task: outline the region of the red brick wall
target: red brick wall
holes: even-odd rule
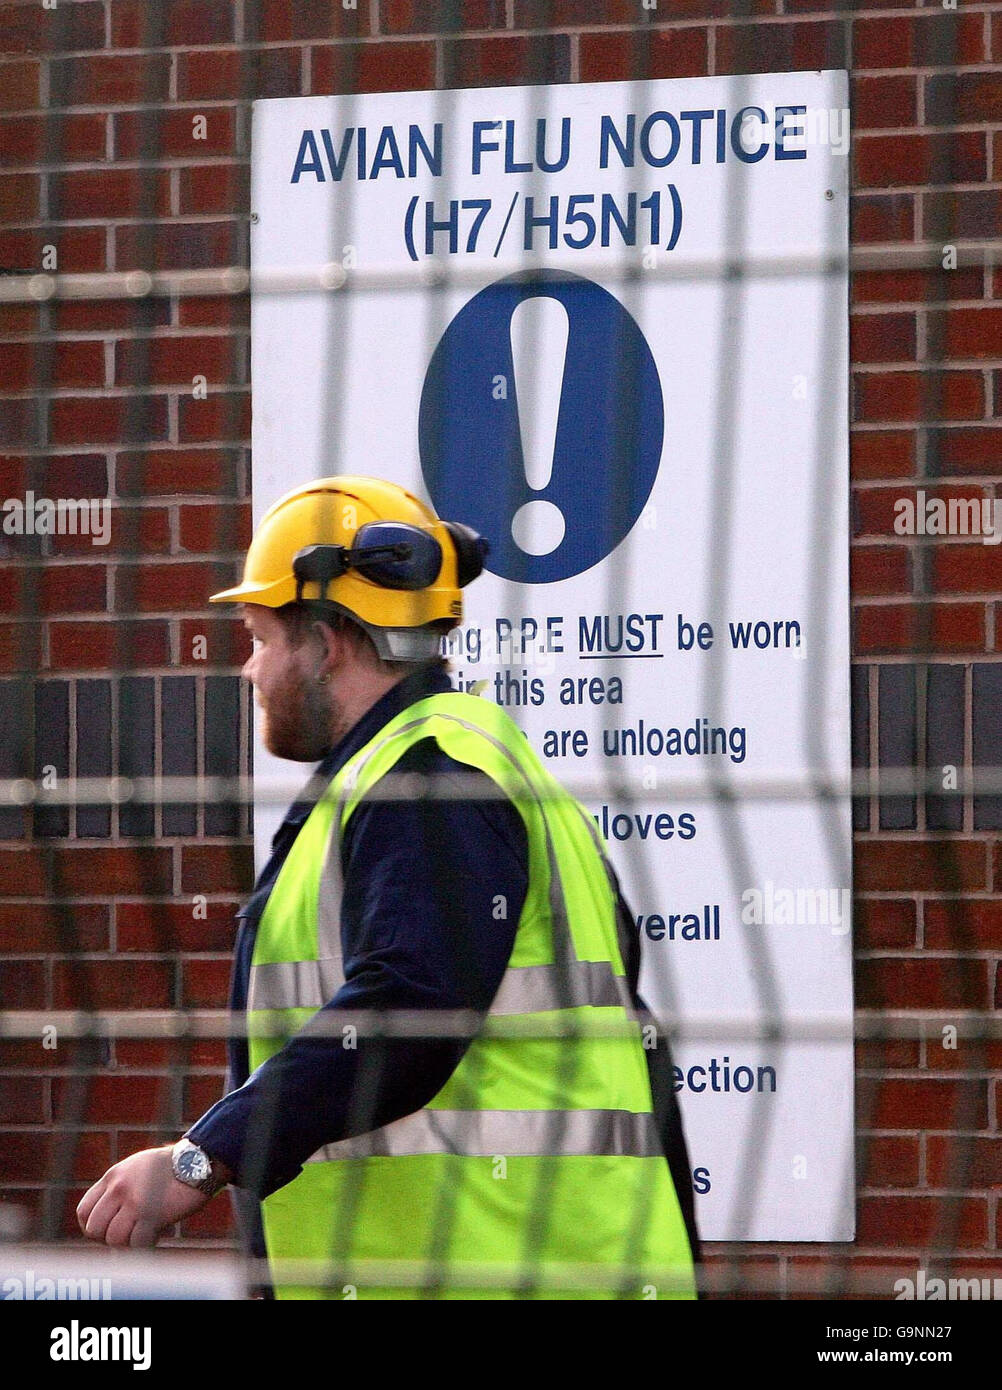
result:
[[[854,117],[852,245],[898,247],[898,265],[856,272],[852,292],[854,719],[858,763],[900,762],[902,718],[933,765],[952,740],[960,762],[998,758],[1000,547],[895,536],[892,501],[920,485],[940,496],[994,496],[1002,450],[1002,275],[962,246],[1000,235],[1002,216],[1002,70],[1002,8],[981,3],[840,7],[831,0],[661,0],[649,11],[637,0],[470,0],[462,5],[416,0],[263,0],[58,0],[1,0],[0,14],[0,268],[34,274],[55,246],[59,272],[208,268],[247,263],[249,99],[258,96],[849,67]],[[164,771],[236,771],[246,756],[246,704],[235,691],[244,638],[231,621],[208,614],[204,596],[229,578],[249,532],[247,300],[241,298],[128,298],[0,305],[0,495],[109,496],[115,531],[106,551],[61,538],[49,556],[20,549],[0,561],[0,776],[37,776],[46,764],[81,773]],[[251,881],[250,843],[240,816],[181,808],[176,820],[108,806],[81,813],[0,809],[2,1001],[10,1009],[222,1005],[234,906]],[[1002,1043],[943,1048],[938,1027],[925,1037],[859,1043],[859,1237],[855,1247],[749,1247],[745,1267],[780,1289],[894,1263],[912,1274],[932,1243],[961,1251],[965,1268],[998,1261]],[[991,1009],[1002,1000],[999,802],[970,795],[949,805],[877,803],[856,808],[857,999],[862,1008]],[[0,1068],[4,1194],[59,1227],[61,1197],[42,1202],[47,1169],[65,1182],[66,1209],[109,1162],[199,1114],[219,1091],[220,1046],[136,1040],[48,1050],[31,1040],[3,1045]],[[224,1204],[214,1203],[190,1232],[209,1239],[224,1234]],[[141,739],[123,731],[125,710],[152,721]],[[741,1251],[715,1251],[717,1273],[727,1277]],[[942,269],[942,246],[961,247],[958,268]],[[192,918],[192,895],[207,893],[207,919]],[[207,377],[208,399],[192,399],[194,374]],[[933,246],[922,265],[908,260],[910,247]],[[193,139],[192,117],[205,116],[205,139]],[[192,657],[197,635],[207,637],[206,659]]]

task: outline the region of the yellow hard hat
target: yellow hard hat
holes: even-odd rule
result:
[[[240,585],[212,595],[209,602],[243,602],[277,608],[292,602],[325,602],[358,622],[369,634],[383,660],[425,660],[437,654],[441,634],[462,621],[462,588],[482,571],[488,543],[465,525],[441,521],[429,506],[399,485],[369,477],[346,475],[318,479],[286,493],[267,510],[251,540]]]

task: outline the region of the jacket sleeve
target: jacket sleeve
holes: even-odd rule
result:
[[[296,1177],[306,1159],[321,1146],[377,1128],[421,1108],[440,1090],[465,1053],[469,1040],[435,1036],[434,1010],[487,1011],[505,973],[527,888],[527,841],[521,816],[482,773],[484,798],[363,801],[350,818],[342,854],[344,877],[342,932],[345,983],[316,1017],[324,1019],[325,1029],[306,1027],[190,1128],[192,1138],[237,1173],[239,1184],[262,1197]],[[329,1017],[342,1010],[428,1010],[428,1037],[383,1038],[359,1035],[348,1049]],[[444,755],[432,738],[417,743],[397,765],[399,771],[432,776],[469,771]]]

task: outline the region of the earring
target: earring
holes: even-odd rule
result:
[[[329,673],[325,673],[318,677],[318,683],[323,684],[329,684],[331,677]]]

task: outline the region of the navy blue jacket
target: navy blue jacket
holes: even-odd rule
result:
[[[321,1011],[384,1009],[487,1011],[505,973],[527,890],[527,836],[520,815],[485,775],[483,799],[363,800],[350,818],[342,846],[343,877],[342,932],[345,984]],[[229,1042],[229,1092],[189,1130],[192,1139],[231,1168],[250,1201],[238,1202],[251,1246],[261,1254],[256,1201],[291,1180],[318,1147],[385,1125],[426,1105],[456,1069],[468,1044],[466,1039],[381,1039],[359,1035],[355,1049],[343,1048],[338,1031],[311,1036],[308,1026],[250,1076],[246,1040],[236,1037]],[[423,667],[388,691],[327,755],[273,837],[272,854],[240,916],[229,1004],[238,1013],[245,1009],[254,939],[264,906],[291,845],[323,789],[349,759],[393,717],[419,699],[453,689],[445,669]],[[695,1250],[691,1181],[666,1044],[646,1054],[667,1155]],[[446,756],[432,737],[415,744],[395,766],[398,771],[433,776],[457,771],[470,778],[471,770]],[[634,920],[620,897],[620,923],[629,980],[638,1008],[639,939]]]

